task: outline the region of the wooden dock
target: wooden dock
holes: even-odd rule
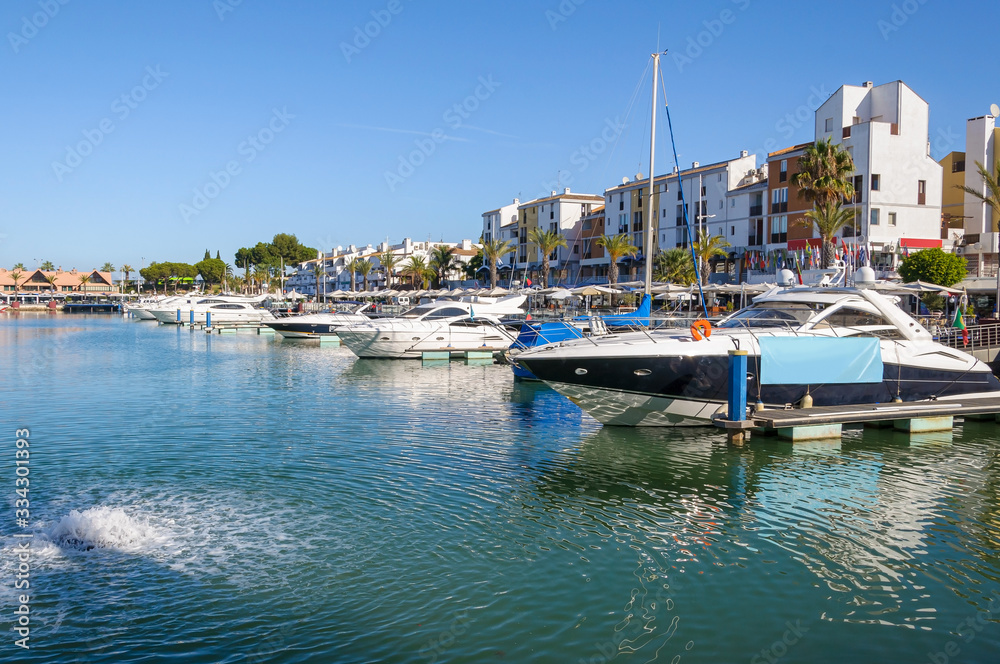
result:
[[[732,442],[741,442],[747,431],[772,432],[794,441],[833,438],[840,438],[844,424],[862,424],[866,426],[887,427],[912,433],[953,430],[955,417],[971,419],[1000,421],[1000,397],[973,397],[966,399],[816,407],[808,408],[764,409],[753,412],[745,421],[716,420],[714,425],[726,429]]]

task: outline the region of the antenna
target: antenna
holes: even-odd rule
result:
[[[992,116],[996,117],[1000,116],[1000,105],[999,107],[996,103],[992,103],[990,107],[990,111]]]

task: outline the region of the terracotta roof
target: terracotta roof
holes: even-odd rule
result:
[[[532,207],[551,201],[562,199],[577,199],[595,201],[597,200],[604,201],[604,197],[599,195],[573,193],[565,194],[566,193],[553,196],[537,199],[520,204],[517,209],[522,209]]]
[[[17,284],[17,288],[20,289],[29,284],[33,286],[44,286],[43,290],[50,290],[53,286],[45,277],[56,275],[54,286],[57,290],[62,290],[63,285],[79,288],[81,284],[80,277],[86,275],[90,275],[91,279],[88,285],[97,285],[103,282],[108,286],[107,290],[113,290],[113,278],[111,273],[96,270],[88,271],[57,271],[23,270]],[[0,286],[14,286],[14,279],[10,276],[12,271],[0,268]]]
[[[792,146],[773,152],[768,153],[768,157],[776,156],[786,154],[798,150],[802,149],[814,143],[812,141]]]

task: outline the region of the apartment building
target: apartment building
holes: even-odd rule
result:
[[[952,188],[948,193],[949,197],[956,191],[962,196],[962,213],[964,232],[962,246],[958,250],[967,258],[970,276],[997,276],[1000,251],[1000,236],[997,215],[980,199],[972,195]],[[997,139],[1000,134],[1000,128],[996,127],[995,115],[986,115],[966,120],[966,149],[962,161],[962,184],[989,195],[976,164],[983,164],[994,177],[1000,175],[997,169]],[[958,184],[955,175],[948,184]]]
[[[518,206],[518,217],[514,268],[516,272],[532,278],[538,274],[541,266],[542,258],[538,249],[528,238],[533,228],[561,233],[565,237],[567,246],[558,248],[549,256],[551,274],[550,280],[576,279],[579,273],[582,245],[582,220],[604,202],[604,197],[598,195],[572,192],[566,187],[561,194],[553,190],[551,196],[522,203]]]

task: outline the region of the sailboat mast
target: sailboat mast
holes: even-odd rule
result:
[[[644,293],[651,296],[654,235],[654,223],[657,219],[657,212],[654,208],[654,173],[656,122],[657,88],[659,61],[660,54],[656,53],[652,55],[654,62],[651,110],[652,108],[650,153],[649,196],[648,203],[646,207],[644,260]]]

